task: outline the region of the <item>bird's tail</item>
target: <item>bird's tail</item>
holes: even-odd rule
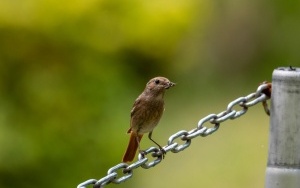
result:
[[[141,138],[142,140],[143,134],[139,135],[135,134],[137,133],[131,132],[130,136],[129,145],[128,143],[127,149],[123,157],[122,161],[125,162],[129,162],[133,161],[134,158],[137,150],[139,146],[139,145]]]

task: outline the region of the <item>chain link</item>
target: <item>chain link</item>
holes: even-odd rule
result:
[[[226,110],[221,112],[218,114],[210,114],[203,118],[199,120],[197,127],[189,131],[183,130],[177,132],[169,137],[167,144],[163,148],[166,153],[171,151],[173,153],[177,153],[182,151],[190,146],[191,140],[199,136],[205,137],[217,131],[220,126],[220,123],[230,119],[231,120],[235,119],[243,115],[247,112],[248,108],[262,102],[266,114],[271,115],[266,101],[271,97],[271,83],[263,82],[257,89],[256,93],[252,93],[244,97],[240,97],[236,99],[229,103]],[[110,183],[118,184],[123,182],[127,180],[132,177],[134,169],[141,167],[145,169],[151,168],[155,166],[161,162],[163,158],[163,154],[161,150],[155,147],[151,147],[142,153],[144,154],[139,154],[137,161],[129,165],[125,163],[120,163],[112,167],[108,170],[107,175],[99,180],[93,179],[88,180],[78,185],[77,188],[85,188],[89,185],[94,185],[93,188],[101,188]],[[208,122],[214,125],[213,127],[205,127],[204,124]],[[153,159],[151,162],[147,157],[150,153]],[[122,175],[123,176],[119,177],[119,173],[116,172],[122,169]],[[176,140],[180,139],[183,144],[179,144]],[[235,107],[241,108],[241,110],[235,110]]]

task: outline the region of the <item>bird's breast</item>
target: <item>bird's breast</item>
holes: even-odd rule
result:
[[[146,101],[141,105],[135,107],[136,112],[134,114],[131,118],[131,128],[133,131],[137,131],[139,134],[144,133],[151,132],[158,123],[160,120],[164,110],[164,101],[162,100],[154,100],[150,101]]]

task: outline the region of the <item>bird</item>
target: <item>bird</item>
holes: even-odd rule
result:
[[[130,127],[128,131],[126,132],[130,134],[130,139],[125,153],[122,160],[124,162],[131,162],[134,158],[137,150],[139,147],[139,152],[143,154],[143,152],[140,148],[140,142],[144,134],[148,132],[148,137],[151,141],[157,145],[162,152],[163,158],[165,153],[165,152],[161,146],[156,142],[152,138],[152,134],[153,130],[159,122],[163,114],[164,110],[164,97],[165,91],[171,87],[176,85],[168,79],[164,77],[159,76],[149,80],[144,90],[138,97],[135,101],[131,110]]]

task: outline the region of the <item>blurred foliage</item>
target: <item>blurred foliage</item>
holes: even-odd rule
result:
[[[200,1],[192,0],[164,1],[76,0],[53,1],[47,0],[5,0],[0,3],[0,187],[74,187],[84,180],[104,176],[108,168],[120,162],[128,137],[125,133],[129,126],[129,113],[133,102],[143,88],[148,79],[154,76],[163,75],[178,83],[177,87],[168,92],[166,112],[161,124],[174,124],[173,127],[159,126],[153,135],[161,141],[176,130],[192,128],[182,125],[195,124],[202,115],[221,111],[230,100],[253,91],[261,81],[270,80],[273,69],[279,66],[299,66],[300,56],[298,52],[300,37],[300,1]],[[208,162],[206,168],[201,170],[203,179],[210,179],[220,172],[220,182],[201,182],[207,187],[262,187],[263,183],[267,146],[267,118],[261,114],[262,109],[257,107],[257,112],[249,118],[239,121],[241,132],[254,131],[251,126],[259,124],[260,132],[256,143],[251,142],[252,138],[234,134],[228,130],[206,140],[197,141],[199,145],[208,144],[204,149],[197,151],[197,145],[190,149],[190,154],[197,153],[203,157],[202,151],[206,148],[207,160],[213,155],[212,163]],[[159,171],[170,177],[170,168],[178,168],[172,163],[177,163],[179,171],[183,172],[178,156],[168,154],[165,169],[161,166],[151,172],[138,171],[146,176],[135,173],[135,181],[142,177],[146,181],[153,181]],[[223,172],[230,167],[223,164],[222,159],[232,159],[239,160],[244,157],[245,148],[257,153],[257,145],[261,145],[260,155],[251,159],[243,160],[228,174]],[[173,187],[180,184],[194,187],[199,185],[198,179],[191,176],[177,182],[173,179],[164,183],[164,187]],[[132,181],[119,186],[138,186],[147,182]],[[218,139],[227,140],[222,142],[223,148],[213,149],[209,144],[219,143]],[[230,140],[233,135],[247,146],[233,144],[237,141]],[[252,167],[248,160],[262,165]],[[194,165],[191,163],[184,169],[193,170]],[[186,156],[191,162],[199,158]],[[174,173],[174,177],[183,175]],[[234,157],[239,153],[241,158]],[[234,126],[231,131],[238,128]]]

